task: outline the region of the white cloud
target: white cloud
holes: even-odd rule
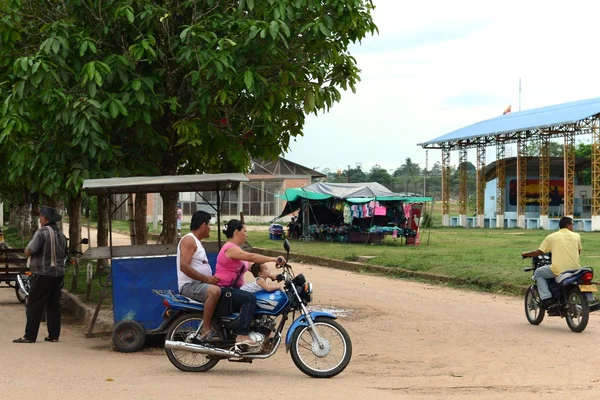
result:
[[[375,0],[374,18],[381,34],[366,39],[352,51],[362,71],[356,94],[344,93],[341,101],[326,114],[308,117],[304,136],[291,145],[291,152],[284,157],[309,167],[343,169],[361,162],[365,171],[376,164],[389,169],[399,167],[408,156],[424,167],[425,151],[416,144],[430,140],[467,125],[500,115],[508,104],[517,112],[519,105],[518,81],[522,80],[522,110],[600,96],[600,81],[597,77],[596,52],[597,25],[600,3],[585,1],[461,1],[402,2],[395,0]],[[429,167],[441,158],[440,151],[429,151]],[[494,160],[494,152],[490,147],[487,160]],[[468,160],[475,162],[475,153],[471,152]],[[452,154],[453,164],[459,156]]]

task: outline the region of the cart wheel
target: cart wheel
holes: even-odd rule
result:
[[[122,321],[113,328],[112,340],[114,348],[118,351],[126,353],[136,352],[143,347],[145,340],[145,331],[141,324],[135,321]]]

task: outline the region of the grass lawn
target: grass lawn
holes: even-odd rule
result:
[[[524,251],[535,250],[549,231],[542,230],[439,228],[433,228],[430,234],[430,243],[427,247],[428,231],[422,232],[421,246],[401,246],[389,236],[380,244],[351,244],[298,241],[294,239],[290,241],[292,253],[304,254],[344,260],[355,260],[359,256],[375,256],[366,263],[390,267],[399,267],[404,269],[461,278],[474,283],[479,290],[496,290],[494,285],[500,282],[521,286],[528,285],[531,280],[531,272],[524,272],[523,268],[530,266],[530,260],[523,260],[520,255]],[[596,232],[580,232],[584,249],[582,253],[582,265],[594,267],[600,266],[600,234]],[[250,231],[248,241],[254,247],[278,250],[283,249],[281,240],[269,240],[267,232]],[[293,265],[293,256],[290,261]]]
[[[459,278],[464,281],[468,282],[467,286],[475,290],[500,291],[498,284],[508,284],[518,286],[528,285],[531,281],[531,272],[524,272],[523,268],[530,266],[530,260],[522,260],[520,256],[522,252],[536,249],[543,239],[550,231],[541,230],[458,228],[435,228],[421,232],[421,246],[401,246],[400,241],[388,236],[381,244],[352,244],[290,240],[292,253],[350,261],[354,261],[360,256],[371,256],[367,264],[397,268]],[[600,232],[579,232],[582,237],[583,251],[581,256],[583,265],[592,267],[600,272]],[[248,243],[253,247],[283,251],[283,241],[270,239],[267,231],[248,230]],[[24,247],[13,229],[4,229],[6,240],[13,247]],[[81,264],[79,275],[77,293],[82,295],[85,291],[85,263]],[[94,276],[91,301],[96,303],[101,289],[98,278]],[[128,222],[118,221],[113,224],[114,229],[128,233]],[[65,288],[71,288],[72,271],[68,271],[65,281]],[[104,304],[110,304],[112,295],[109,294]],[[292,255],[289,263],[294,264],[294,259]]]

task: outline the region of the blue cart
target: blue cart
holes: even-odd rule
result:
[[[147,335],[165,335],[169,321],[162,318],[164,306],[160,298],[153,293],[151,289],[171,290],[178,293],[176,255],[168,256],[112,258],[112,282],[114,326],[112,337],[115,349],[122,352],[136,352],[144,345]],[[208,259],[214,273],[217,253],[207,253]]]
[[[137,245],[112,247],[112,236],[110,236],[110,246],[93,248],[88,249],[82,258],[94,260],[111,259],[111,282],[113,301],[114,327],[112,334],[114,347],[121,352],[133,352],[139,350],[144,344],[148,335],[165,335],[169,323],[162,318],[164,307],[160,298],[153,293],[153,289],[177,291],[176,244]],[[84,181],[83,189],[89,196],[125,194],[129,196],[136,193],[145,194],[150,193],[215,191],[217,196],[215,212],[217,220],[216,243],[210,242],[204,245],[213,273],[216,262],[216,257],[221,244],[220,227],[220,192],[237,190],[240,183],[250,181],[244,174],[231,173],[227,174],[213,174],[89,179]],[[86,333],[86,337],[97,336],[92,332],[108,287],[104,286],[93,317]],[[111,217],[125,201],[111,210]]]

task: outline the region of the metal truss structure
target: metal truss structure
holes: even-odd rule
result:
[[[496,210],[498,215],[504,215],[504,208],[505,210],[504,201],[505,189],[506,185],[505,178],[505,144],[502,142],[496,142],[496,175],[497,179],[496,202]]]
[[[592,169],[592,195],[591,200],[592,212],[592,216],[600,216],[600,122],[597,118],[592,125],[592,153],[591,157]]]
[[[459,211],[460,215],[466,215],[467,213],[467,156],[467,149],[459,149]]]
[[[549,177],[550,165],[550,138],[541,131],[539,138],[540,145],[539,166],[539,193],[540,215],[543,216],[548,216],[549,198],[549,193],[550,181]]]
[[[477,161],[476,166],[477,170],[476,185],[476,215],[484,215],[484,203],[486,180],[485,172],[486,160],[486,147],[480,144],[477,148]]]
[[[526,139],[521,139],[517,141],[517,216],[525,215],[526,195],[527,167],[527,143]]]
[[[540,215],[548,215],[549,201],[549,152],[550,140],[554,138],[564,138],[565,169],[564,174],[564,206],[563,215],[574,215],[575,137],[579,135],[590,135],[592,139],[592,152],[591,156],[592,176],[591,213],[593,217],[600,217],[600,113],[573,123],[512,132],[438,142],[422,147],[428,149],[442,149],[442,200],[443,214],[449,214],[449,183],[450,151],[459,150],[460,165],[466,164],[466,149],[477,148],[477,214],[484,214],[485,168],[485,147],[496,146],[496,172],[497,184],[496,211],[498,215],[504,215],[506,194],[505,159],[505,145],[517,142],[517,166],[518,182],[517,205],[519,215],[525,214],[526,197],[525,190],[527,176],[526,163],[526,143],[536,140],[540,142],[539,188],[540,198]],[[460,207],[460,214],[466,213],[467,187],[466,183],[467,177],[461,170],[459,175]]]
[[[574,191],[575,169],[575,135],[572,131],[564,134],[564,208],[563,215],[572,217],[574,213]]]
[[[450,192],[449,188],[450,178],[450,148],[442,148],[442,215],[449,215],[449,206]]]

